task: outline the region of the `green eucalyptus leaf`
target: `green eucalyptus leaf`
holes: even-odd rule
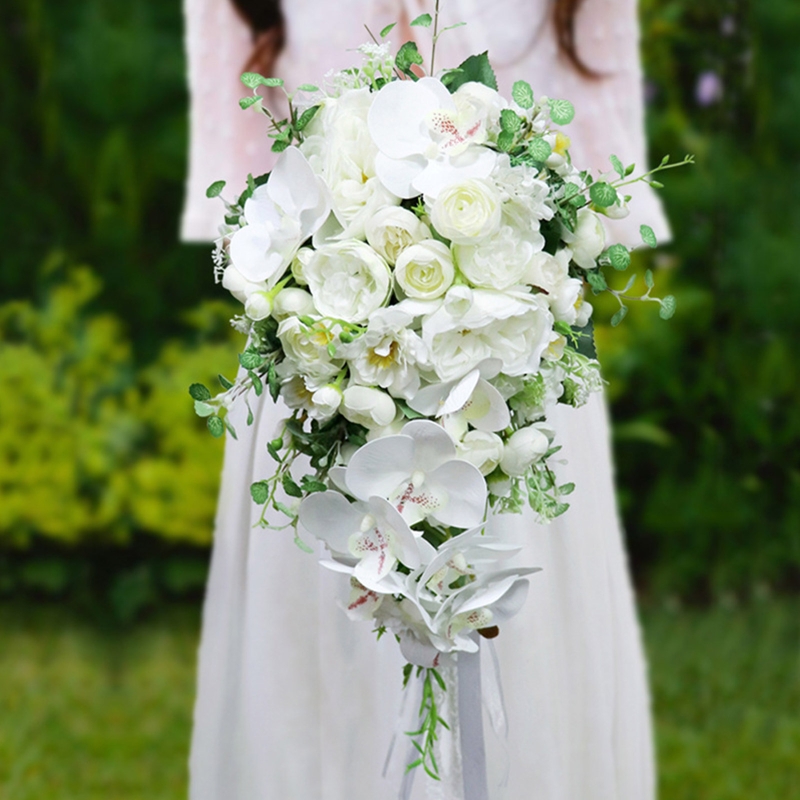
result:
[[[559,126],[568,124],[574,119],[575,111],[573,104],[569,101],[561,99],[549,99],[550,116],[553,122]]]
[[[303,491],[288,472],[285,472],[282,477],[282,486],[287,495],[298,498],[303,496]]]
[[[503,129],[498,136],[497,141],[497,145],[500,150],[504,152],[508,152],[513,147],[515,136],[512,132]]]
[[[620,160],[617,156],[612,154],[609,158],[610,163],[621,179],[625,177],[625,170]]]
[[[603,181],[599,181],[592,184],[589,192],[592,202],[596,205],[602,207],[608,207],[614,205],[618,199],[617,191],[609,184]]]
[[[544,162],[549,158],[552,152],[551,146],[544,138],[533,138],[528,145],[528,151],[530,155],[535,161]]]
[[[212,395],[208,388],[204,385],[199,383],[192,383],[189,388],[189,393],[192,398],[198,401],[204,401],[210,399]]]
[[[251,484],[250,489],[250,493],[253,500],[256,504],[261,505],[265,504],[268,500],[270,491],[268,481],[259,481]]]
[[[424,13],[414,19],[410,22],[410,26],[414,27],[416,26],[425,27],[429,27],[432,23],[432,16],[428,13]]]
[[[239,361],[242,367],[248,370],[251,370],[260,367],[264,362],[263,358],[256,350],[248,349],[239,355]]]
[[[610,323],[612,327],[616,327],[620,324],[627,314],[628,310],[627,306],[622,306],[612,317]]]
[[[213,198],[219,196],[227,183],[223,180],[213,182],[207,189],[206,192],[206,198]]]
[[[385,38],[398,23],[394,22],[389,24],[382,29],[379,34],[380,38]]]
[[[667,320],[671,318],[674,314],[676,309],[676,298],[672,295],[667,295],[660,301],[661,305],[659,314],[662,319]]]
[[[609,288],[604,275],[600,270],[588,272],[585,276],[595,295]]]
[[[643,242],[652,248],[657,247],[657,239],[651,227],[644,224],[640,226],[640,232]]]
[[[246,86],[251,89],[254,89],[261,85],[263,80],[264,80],[262,76],[256,73],[250,72],[246,72],[241,75],[240,81]]]
[[[516,133],[521,127],[523,121],[512,109],[502,109],[500,116],[500,121],[502,130],[512,133]]]
[[[606,255],[607,255],[612,266],[615,270],[622,271],[626,270],[629,266],[631,262],[631,257],[627,248],[621,244],[615,244],[608,248]]]
[[[199,400],[195,400],[194,404],[194,408],[195,412],[198,416],[203,418],[208,417],[215,413],[214,407],[204,402]]]
[[[650,289],[654,288],[654,277],[651,269],[647,269],[644,277],[647,288]]]
[[[207,426],[210,432],[216,439],[223,435],[225,428],[223,421],[217,416],[210,416],[207,421]]]
[[[261,99],[259,96],[251,95],[242,98],[238,101],[241,109],[246,109],[252,106],[260,101]]]
[[[284,85],[284,80],[280,78],[272,77],[267,78],[261,78],[262,85],[269,87],[279,87]]]
[[[309,92],[316,92],[320,91],[319,87],[313,84],[305,83],[298,86],[298,91]]]
[[[534,96],[533,91],[529,83],[520,80],[515,82],[512,88],[512,97],[515,103],[520,107],[524,109],[529,109],[533,107],[534,101]]]

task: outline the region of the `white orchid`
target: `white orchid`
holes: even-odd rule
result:
[[[405,424],[400,435],[391,435],[368,442],[353,455],[347,467],[344,479],[351,495],[364,501],[375,495],[388,499],[410,525],[428,518],[443,525],[469,528],[483,521],[486,503],[486,484],[478,469],[472,463],[456,458],[456,445],[442,427],[428,420],[415,420]]]
[[[281,154],[266,184],[257,187],[244,206],[244,216],[247,224],[231,236],[229,252],[232,264],[245,280],[255,283],[264,282],[271,287],[282,277],[301,245],[321,227],[331,210],[325,183],[315,175],[309,163],[297,148],[291,146]]]
[[[376,95],[368,116],[369,131],[380,153],[375,160],[376,172],[383,185],[392,193],[402,198],[409,198],[424,194],[433,198],[444,188],[456,182],[472,178],[487,178],[493,170],[497,153],[481,145],[486,141],[485,114],[478,110],[471,96],[460,104],[439,79],[426,77],[418,81],[394,81],[385,85]]]
[[[327,545],[333,554],[357,559],[352,574],[364,587],[378,593],[392,593],[393,587],[382,582],[392,571],[398,562],[413,570],[421,566],[423,553],[429,561],[434,550],[419,534],[413,531],[392,504],[383,498],[374,496],[364,503],[352,503],[337,491],[326,491],[309,495],[299,506],[299,520],[303,528]]]

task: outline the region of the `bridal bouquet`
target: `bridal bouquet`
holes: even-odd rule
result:
[[[346,613],[396,637],[411,672],[416,667],[425,685],[418,763],[436,775],[432,746],[439,722],[432,684],[443,680],[437,669],[479,649],[477,634],[489,637],[524,604],[531,569],[506,565],[518,550],[485,526],[493,513],[519,512],[527,502],[543,522],[564,513],[573,484],[559,483],[549,461],[560,447],[548,415],[557,402],[579,407],[603,384],[593,352],[587,291],[610,291],[620,302],[612,325],[624,318],[629,288],[612,292],[602,270],[626,270],[631,259],[627,247],[607,243],[601,217],[628,213],[623,187],[669,166],[666,162],[640,178],[611,155],[612,173],[595,178],[571,163],[564,127],[575,114],[570,102],[535,96],[529,83],[517,81],[508,100],[499,93],[487,54],[473,56],[454,69],[433,73],[434,49],[427,72],[415,43],[405,43],[394,56],[385,42],[362,46],[362,66],[330,75],[323,89],[306,84],[288,95],[288,115],[281,120],[266,108],[258,87],[283,87],[282,80],[246,72],[241,81],[254,92],[240,103],[267,116],[278,161],[270,174],[252,178],[239,198],[225,202],[226,213],[214,257],[218,279],[244,306],[233,325],[249,335],[236,381],[220,378],[224,391],[216,396],[199,383],[189,389],[214,436],[235,432],[226,415],[232,404],[267,391],[292,411],[267,445],[276,469],[250,488],[266,528],[276,512],[285,515],[299,545],[310,550],[298,530],[323,542],[330,556],[323,565],[348,577],[351,589]],[[675,299],[652,297],[653,279],[648,271],[643,300],[658,302],[663,318],[673,315]],[[643,242],[655,247],[652,230],[642,225]],[[427,27],[433,20],[425,14],[412,24]],[[222,182],[210,186],[209,196],[221,195]]]

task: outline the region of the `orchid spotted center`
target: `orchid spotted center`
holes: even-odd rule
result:
[[[454,112],[446,109],[439,109],[431,113],[428,118],[428,124],[432,142],[423,154],[429,159],[434,159],[441,155],[456,156],[463,152],[472,144],[479,144],[484,139],[478,135],[483,132],[483,121],[477,117],[472,106],[467,106],[458,109]]]

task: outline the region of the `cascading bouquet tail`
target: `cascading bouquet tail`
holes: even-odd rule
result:
[[[560,483],[549,461],[559,448],[548,414],[557,402],[579,407],[603,384],[593,350],[587,285],[592,293],[611,292],[620,303],[611,324],[621,322],[634,278],[622,292],[608,288],[603,268],[628,269],[629,249],[608,242],[600,216],[618,217],[628,213],[624,186],[673,166],[667,161],[641,177],[611,155],[611,173],[596,178],[572,164],[563,131],[575,113],[569,101],[536,97],[528,82],[514,83],[511,101],[500,95],[487,54],[473,56],[454,69],[432,74],[438,20],[424,14],[411,25],[434,28],[430,74],[414,42],[405,43],[394,56],[387,42],[361,46],[362,65],[329,76],[325,88],[306,85],[286,94],[289,114],[279,119],[266,106],[259,87],[285,88],[281,80],[246,72],[241,81],[254,92],[239,103],[266,116],[278,161],[270,174],[252,178],[238,199],[229,201],[214,256],[217,278],[245,307],[232,323],[249,337],[235,382],[219,377],[224,391],[215,396],[199,383],[189,389],[212,434],[236,433],[226,415],[231,406],[267,391],[291,410],[268,446],[276,471],[250,487],[264,527],[293,527],[298,545],[309,550],[298,530],[317,538],[330,554],[323,564],[351,581],[346,613],[395,635],[411,671],[416,668],[427,688],[416,742],[419,764],[435,777],[438,773],[433,748],[441,718],[431,695],[438,668],[478,649],[476,633],[491,636],[522,607],[533,568],[509,565],[518,548],[504,541],[501,525],[487,534],[486,521],[494,513],[520,512],[527,503],[545,523],[565,511],[572,483]],[[650,271],[641,300],[657,302],[665,319],[674,313],[674,297],[655,298]],[[655,247],[652,229],[642,225],[643,241]],[[221,196],[222,182],[210,186],[208,196]]]

